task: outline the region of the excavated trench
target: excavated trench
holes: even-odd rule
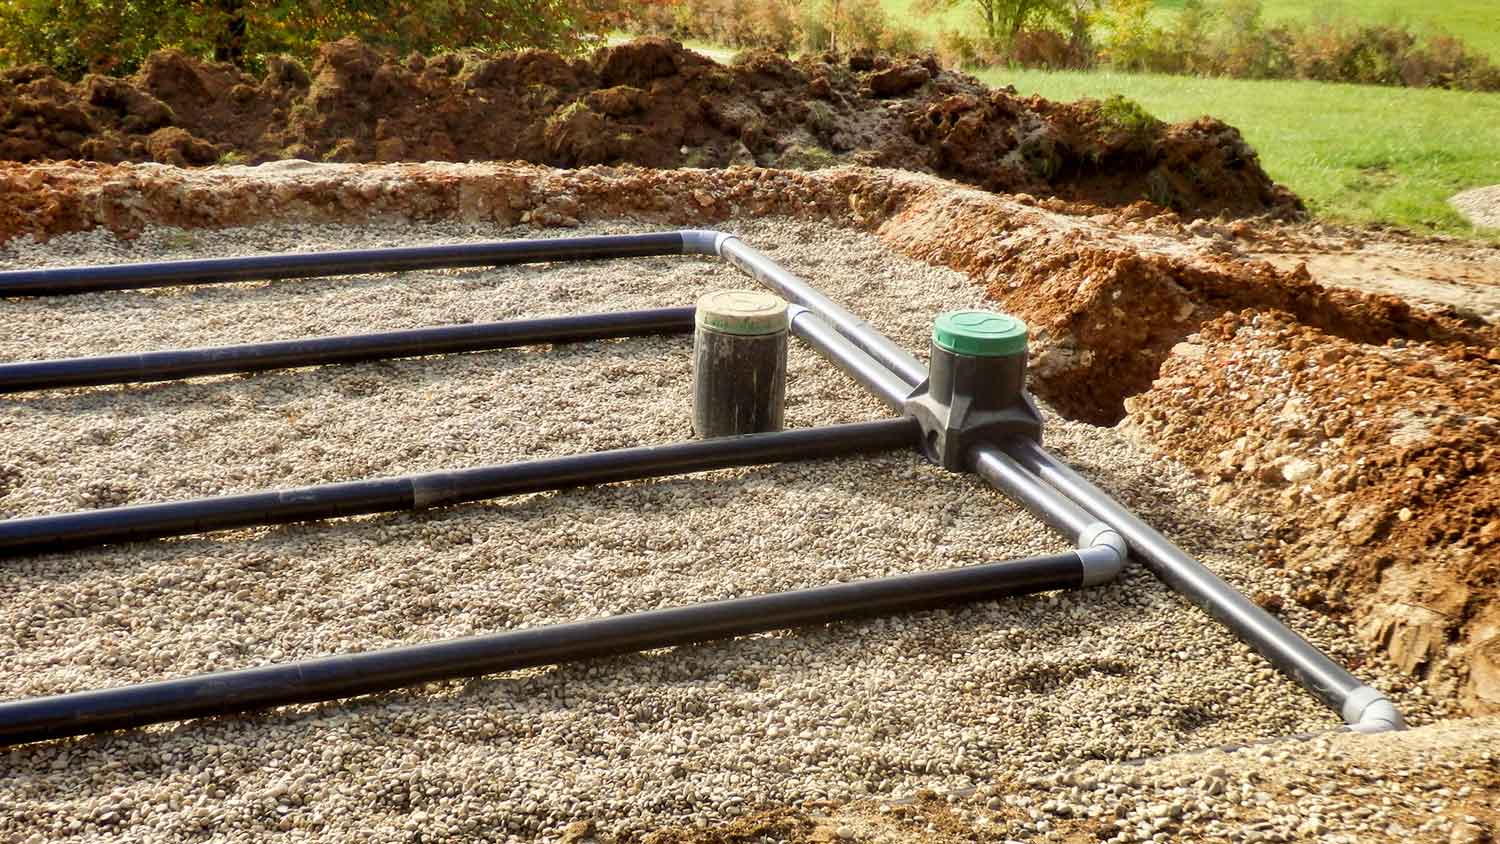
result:
[[[853,167],[807,172],[747,168],[663,171],[608,166],[565,171],[525,165],[432,164],[362,165],[281,162],[194,170],[148,165],[48,164],[0,168],[0,196],[12,213],[0,220],[0,236],[37,236],[100,227],[128,236],[150,225],[218,228],[290,221],[347,222],[395,219],[568,227],[589,221],[632,219],[677,226],[707,226],[746,216],[818,221],[869,231],[898,253],[963,272],[983,285],[998,306],[1024,317],[1033,328],[1031,387],[1063,415],[1097,425],[1121,423],[1139,440],[1217,483],[1214,503],[1270,515],[1275,528],[1259,548],[1265,564],[1289,567],[1300,586],[1294,596],[1263,596],[1274,612],[1289,600],[1356,621],[1365,638],[1444,697],[1480,713],[1500,708],[1499,493],[1500,425],[1491,414],[1500,397],[1500,329],[1456,308],[1414,307],[1398,298],[1322,287],[1301,270],[1285,272],[1246,257],[1257,235],[1245,223],[1190,222],[1144,203],[1110,209],[1053,199],[997,195],[917,174]]]

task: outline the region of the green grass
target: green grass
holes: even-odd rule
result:
[[[969,2],[965,0],[952,9],[929,15],[921,15],[915,10],[916,0],[880,0],[891,24],[907,26],[934,40],[941,30],[951,30],[975,34],[981,31],[980,19]]]
[[[1445,203],[1448,197],[1463,189],[1500,183],[1500,94],[1345,85],[1298,81],[1255,81],[1148,75],[994,69],[977,74],[991,86],[1013,85],[1023,94],[1037,93],[1054,100],[1099,99],[1118,94],[1135,100],[1156,117],[1174,122],[1211,114],[1239,128],[1273,178],[1299,194],[1318,218],[1354,224],[1389,224],[1413,229],[1472,235],[1477,233]]]

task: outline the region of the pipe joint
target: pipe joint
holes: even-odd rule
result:
[[[724,241],[734,237],[734,235],[713,230],[684,230],[679,232],[682,239],[682,254],[691,254],[717,256],[721,255],[721,248]]]
[[[1120,574],[1129,553],[1129,548],[1124,538],[1108,525],[1102,522],[1094,522],[1085,527],[1078,537],[1078,555],[1084,566],[1083,586],[1092,586],[1111,581]]]
[[[1367,685],[1363,685],[1353,690],[1346,698],[1341,709],[1341,715],[1352,731],[1367,734],[1406,729],[1404,720],[1394,705],[1383,693]]]

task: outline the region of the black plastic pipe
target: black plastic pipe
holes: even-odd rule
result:
[[[0,364],[0,394],[54,388],[169,380],[198,376],[486,350],[540,343],[570,342],[655,334],[688,333],[694,329],[694,308],[686,307],[433,327],[354,335],[333,336],[203,348]]]
[[[1084,566],[1075,552],[876,579],[514,631],[122,687],[0,703],[0,746],[290,704],[330,700],[436,681],[607,656],[839,620],[944,607],[962,603],[1081,586]]]
[[[11,556],[233,528],[419,508],[526,493],[743,466],[917,446],[921,434],[915,419],[894,419],[655,446],[622,449],[507,464],[165,503],[139,505],[0,521],[0,556]]]
[[[680,232],[503,241],[468,244],[335,251],[26,270],[0,272],[0,297],[54,295],[192,284],[206,284],[446,268],[507,265],[555,261],[593,260],[682,254],[683,238]]]

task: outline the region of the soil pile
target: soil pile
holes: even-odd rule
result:
[[[810,57],[792,61],[772,53],[751,53],[727,67],[664,39],[642,39],[571,61],[551,52],[527,51],[478,57],[412,55],[400,61],[353,40],[326,45],[309,71],[288,61],[274,61],[263,78],[249,77],[230,66],[203,63],[169,51],[154,55],[132,78],[87,77],[78,84],[66,84],[39,65],[0,72],[0,158],[19,161],[76,160],[204,165],[230,158],[253,162],[292,158],[344,162],[517,160],[563,167],[630,163],[655,168],[715,168],[738,164],[805,169],[852,163],[929,172],[994,191],[1020,191],[1114,205],[1143,199],[1190,214],[1298,214],[1301,202],[1271,181],[1235,128],[1211,119],[1167,126],[1121,100],[1064,104],[988,88],[969,76],[941,69],[934,60]]]
[[[1245,312],[1217,319],[1168,358],[1152,390],[1127,401],[1131,429],[1202,474],[1221,480],[1216,499],[1279,514],[1281,530],[1264,548],[1267,563],[1288,566],[1304,583],[1302,601],[1359,617],[1363,636],[1381,645],[1402,669],[1427,679],[1430,688],[1476,711],[1500,711],[1500,459],[1500,349],[1403,342],[1361,344],[1307,327],[1286,314]]]

